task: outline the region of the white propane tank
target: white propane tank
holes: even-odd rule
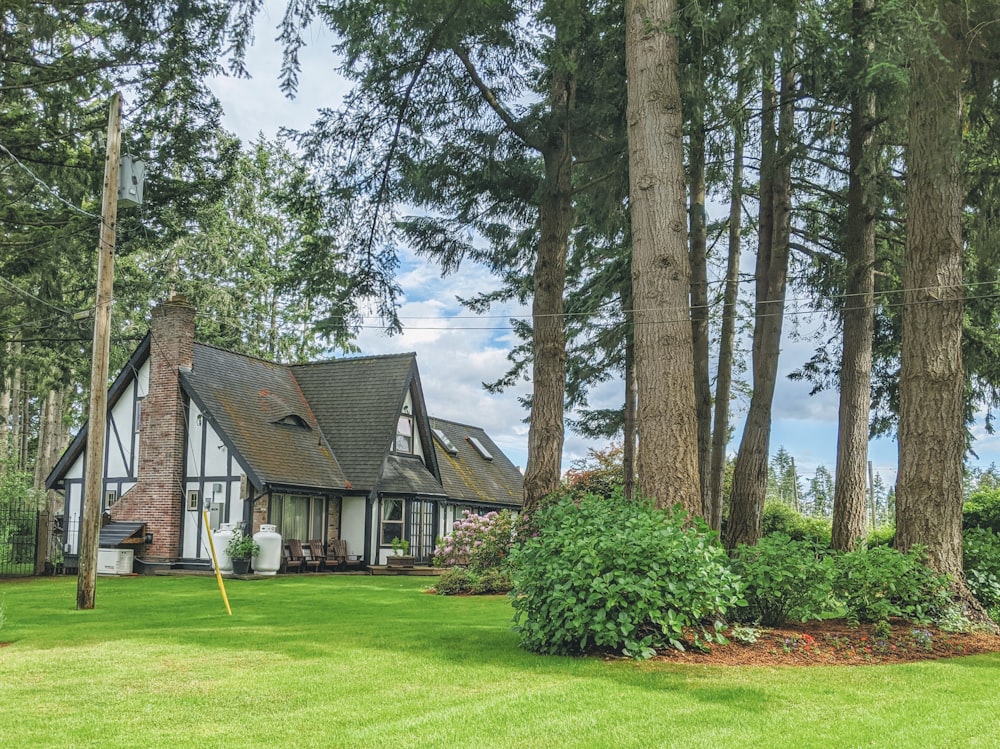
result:
[[[260,546],[260,551],[253,559],[253,571],[259,575],[275,575],[280,567],[282,552],[282,538],[276,531],[276,525],[262,524],[259,531],[253,535],[253,539]]]
[[[232,574],[233,569],[231,560],[227,552],[227,547],[233,535],[232,529],[235,526],[231,523],[222,523],[218,529],[213,532],[213,541],[220,572],[224,574]]]

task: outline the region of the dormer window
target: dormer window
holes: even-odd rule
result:
[[[411,454],[413,451],[413,423],[412,416],[403,413],[399,418],[397,424],[397,429],[395,441],[395,452]]]
[[[301,417],[295,414],[289,414],[273,423],[289,426],[292,426],[305,429],[310,429],[309,424]]]

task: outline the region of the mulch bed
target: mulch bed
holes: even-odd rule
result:
[[[943,631],[933,626],[893,619],[890,636],[877,635],[873,624],[862,624],[853,628],[842,620],[825,620],[802,623],[790,623],[778,628],[762,628],[757,642],[744,645],[731,638],[729,645],[713,645],[709,653],[695,650],[662,652],[654,658],[659,661],[726,666],[809,666],[890,664],[1000,652],[1000,636],[982,632],[956,633]]]

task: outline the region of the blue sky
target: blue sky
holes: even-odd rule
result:
[[[455,275],[442,279],[437,268],[407,252],[402,258],[398,281],[403,293],[400,315],[405,327],[403,335],[388,337],[380,332],[376,321],[362,332],[358,342],[365,355],[416,351],[428,408],[434,416],[482,426],[517,466],[525,467],[527,447],[526,413],[517,398],[530,390],[529,382],[499,396],[487,394],[480,383],[498,379],[508,369],[507,352],[516,343],[507,323],[510,317],[529,317],[530,310],[512,305],[498,306],[486,316],[475,316],[458,305],[456,298],[495,287],[495,282],[483,268],[468,265]],[[280,127],[307,129],[318,107],[336,107],[346,86],[336,73],[328,35],[318,29],[304,35],[307,43],[300,54],[302,70],[297,98],[289,100],[279,90],[280,49],[274,41],[285,3],[280,0],[267,0],[257,20],[255,44],[247,58],[252,80],[218,78],[212,84],[225,109],[224,126],[248,142],[260,133],[273,138]],[[781,375],[775,400],[771,452],[783,445],[794,458],[804,488],[819,464],[834,472],[836,460],[837,394],[833,391],[810,397],[808,384],[792,382],[785,376],[812,355],[814,343],[789,334],[794,326],[807,331],[814,323],[807,316],[797,317],[795,325],[786,322],[781,361]],[[887,486],[896,483],[897,446],[893,439],[881,439],[871,443],[870,458]],[[973,428],[981,465],[1000,461],[1000,438],[986,434],[980,422]],[[592,408],[618,407],[622,401],[621,384],[617,379],[601,386],[590,395]],[[591,448],[605,446],[567,433],[564,454],[564,468]],[[728,450],[735,453],[747,402],[735,403],[733,421],[736,431]]]

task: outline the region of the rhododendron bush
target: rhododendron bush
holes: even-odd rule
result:
[[[434,553],[434,565],[439,566],[463,566],[475,571],[481,571],[500,567],[506,564],[514,536],[514,516],[508,509],[498,513],[494,511],[481,515],[464,510],[461,518],[454,522],[451,533],[445,537],[439,538]]]

